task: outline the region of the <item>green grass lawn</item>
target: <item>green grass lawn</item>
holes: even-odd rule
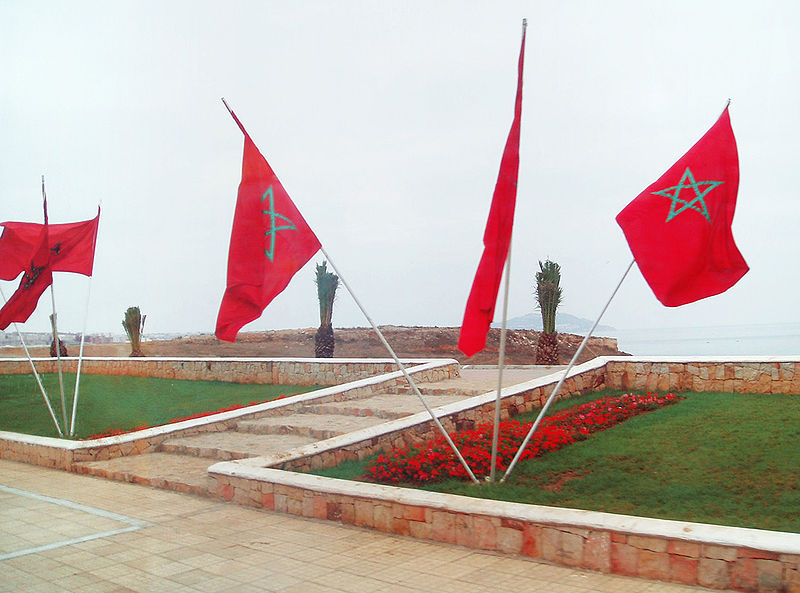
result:
[[[506,484],[479,485],[453,480],[423,486],[427,490],[517,502],[602,511],[659,518],[795,532],[800,530],[800,396],[714,393],[685,393],[685,401],[629,420],[562,449],[519,464]],[[328,475],[355,479],[363,473],[363,463],[352,463],[323,472]],[[617,392],[603,392],[561,402],[556,407],[562,408]]]
[[[174,418],[212,411],[228,406],[275,399],[280,396],[312,391],[323,386],[269,385],[243,384],[207,381],[195,381],[119,376],[107,376],[83,374],[81,380],[76,425],[77,438],[83,438],[112,429],[130,430],[143,425],[158,426]],[[44,436],[58,436],[33,375],[0,375],[0,430]],[[59,422],[63,425],[57,374],[44,374],[42,379]],[[65,374],[65,398],[70,411],[74,390],[75,374]]]

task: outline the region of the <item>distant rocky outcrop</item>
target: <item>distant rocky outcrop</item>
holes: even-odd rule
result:
[[[557,313],[556,318],[556,331],[560,333],[570,333],[584,335],[590,330],[594,322],[590,320],[565,313]],[[537,312],[507,319],[507,329],[521,329],[542,331],[542,322],[541,315]],[[593,335],[616,335],[617,330],[613,327],[600,324],[595,330]],[[490,327],[496,328],[500,328],[501,324],[497,322]]]

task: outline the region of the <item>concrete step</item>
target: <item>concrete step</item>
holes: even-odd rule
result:
[[[424,396],[453,395],[457,395],[463,397],[472,397],[486,393],[489,389],[478,388],[472,387],[466,384],[458,385],[453,384],[449,385],[437,386],[437,384],[417,384],[419,390]],[[388,389],[386,393],[394,394],[415,395],[411,387],[393,387]]]
[[[331,414],[297,413],[282,416],[270,417],[254,420],[241,421],[237,425],[237,432],[247,432],[257,434],[299,435],[319,440],[323,440],[359,430],[385,422],[385,419],[373,416],[355,416]]]
[[[357,400],[325,403],[301,407],[298,411],[306,414],[360,416],[372,416],[389,420],[405,417],[420,412],[425,411],[425,407],[416,395],[396,394],[379,394],[370,397]],[[427,404],[432,408],[463,400],[466,396],[450,395],[431,395],[425,397]]]
[[[173,454],[200,457],[215,460],[229,460],[278,454],[297,447],[316,442],[316,438],[290,434],[256,434],[244,432],[224,431],[204,433],[168,439],[159,446],[159,451]]]
[[[158,452],[124,457],[107,460],[78,463],[74,465],[76,473],[82,473],[109,479],[145,485],[153,487],[208,496],[209,482],[207,468],[215,462],[214,460]]]

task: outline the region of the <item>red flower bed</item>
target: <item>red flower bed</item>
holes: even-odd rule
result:
[[[676,403],[683,398],[671,393],[661,396],[649,392],[645,395],[629,394],[607,397],[575,406],[544,418],[527,444],[521,460],[537,457],[588,437],[595,432],[608,428],[634,416]],[[423,444],[394,449],[377,457],[366,469],[366,479],[382,483],[420,483],[451,478],[467,478],[467,473],[443,437],[440,436]],[[472,430],[462,431],[449,435],[476,476],[485,476],[490,472],[493,425],[485,422]],[[506,421],[500,423],[498,447],[497,467],[499,471],[505,471],[523,440],[532,426],[532,422]]]

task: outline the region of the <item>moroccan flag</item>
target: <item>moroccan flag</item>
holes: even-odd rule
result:
[[[490,325],[493,319],[499,287],[511,240],[515,207],[519,164],[519,152],[525,37],[526,26],[523,24],[523,33],[518,65],[518,77],[514,116],[501,161],[499,173],[483,238],[484,248],[467,302],[457,348],[470,357],[484,348]]]
[[[291,279],[322,246],[295,206],[270,166],[261,154],[236,116],[230,111],[244,135],[244,149],[241,181],[239,186],[228,257],[227,285],[217,319],[216,336],[222,340],[234,342],[240,328],[258,318],[269,303],[286,288]]]
[[[663,175],[640,194],[617,215],[616,219],[623,231],[642,274],[660,302],[666,306],[678,306],[721,293],[733,286],[749,269],[734,241],[731,228],[737,198],[739,174],[737,149],[727,107],[719,119],[697,143]]]
[[[52,271],[50,263],[51,255],[51,249],[49,245],[49,239],[46,202],[44,208],[45,223],[40,228],[36,249],[25,268],[25,272],[16,291],[0,311],[0,330],[4,330],[13,322],[21,323],[26,321],[34,311],[42,294],[52,282]]]
[[[93,219],[79,222],[49,225],[48,233],[51,252],[51,267],[52,271],[77,273],[92,276],[95,249],[100,213],[98,207],[98,215]],[[26,271],[33,256],[40,246],[40,239],[43,225],[37,223],[15,222],[5,222],[0,224],[4,228],[0,241],[0,279],[12,280],[18,276],[20,272]]]

